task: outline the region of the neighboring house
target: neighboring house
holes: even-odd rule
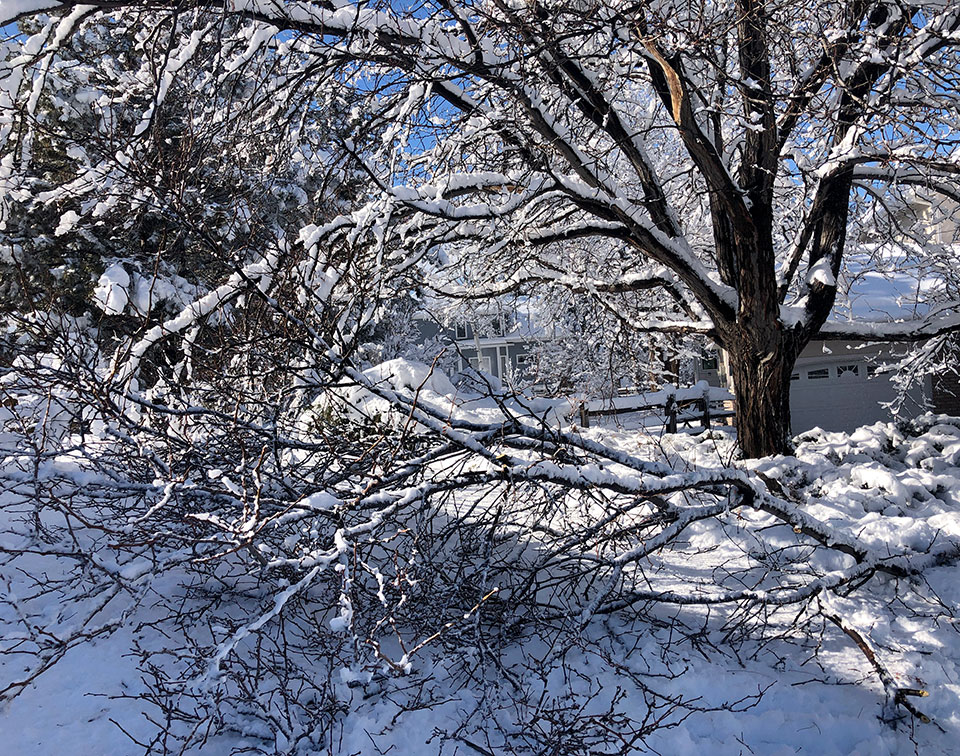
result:
[[[851,342],[830,342],[816,341],[810,343],[798,358],[791,380],[791,422],[793,433],[799,433],[817,426],[829,430],[850,431],[862,425],[892,419],[891,405],[898,407],[900,416],[912,417],[933,407],[931,378],[926,377],[901,397],[893,380],[892,366],[908,352],[909,347],[901,344],[863,344]]]
[[[906,354],[909,348],[902,344],[862,344],[855,342],[814,341],[807,346],[798,358],[791,379],[791,428],[794,435],[817,427],[833,431],[850,431],[862,425],[892,419],[891,406],[898,406],[900,415],[910,417],[927,410],[949,413],[960,410],[960,402],[948,390],[947,381],[933,381],[929,376],[901,397],[893,380],[892,366]],[[697,380],[706,380],[713,385],[732,388],[724,354],[719,360],[706,357],[695,372]],[[960,396],[960,386],[954,377],[954,391]],[[718,363],[718,369],[709,369]]]
[[[535,340],[515,313],[500,313],[481,317],[470,323],[457,323],[448,332],[458,353],[460,371],[466,370],[468,366],[494,376],[505,384],[510,384],[531,372]]]
[[[503,304],[499,310],[482,310],[469,315],[457,314],[444,326],[432,312],[425,311],[418,317],[422,343],[434,341],[447,345],[448,352],[454,359],[445,358],[445,367],[451,372],[466,372],[468,367],[493,376],[509,388],[542,395],[576,395],[581,397],[596,389],[589,378],[571,377],[585,367],[584,356],[575,354],[578,337],[571,333],[563,324],[559,324],[543,303],[533,298],[529,298],[512,307]],[[603,386],[623,395],[638,392],[636,375],[607,374],[602,379]],[[605,364],[611,373],[614,369]]]
[[[939,196],[925,196],[921,190],[914,190],[907,193],[902,210],[897,214],[897,218],[903,225],[908,227],[913,219],[918,221],[928,240],[933,243],[946,245],[960,241],[960,207],[956,201]]]
[[[490,312],[477,315],[469,321],[463,320],[444,326],[425,315],[419,319],[419,329],[424,340],[435,339],[449,343],[456,353],[454,364],[456,370],[463,372],[469,367],[491,375],[508,385],[512,385],[534,375],[535,344],[549,337],[547,333],[535,326],[529,314],[518,311],[508,312]]]
[[[791,427],[795,435],[815,427],[835,431],[851,431],[861,425],[893,419],[892,407],[903,417],[911,417],[927,410],[949,414],[960,413],[960,381],[955,374],[926,377],[903,395],[898,392],[892,368],[917,347],[893,342],[864,344],[856,341],[812,341],[797,359],[791,383]],[[867,269],[865,264],[858,273],[855,255],[852,261],[853,273],[841,281],[838,302],[833,318],[838,321],[889,322],[922,318],[927,308],[916,303],[932,283],[920,272],[905,265],[891,266],[891,272],[881,274]],[[724,353],[717,358],[712,355],[701,361],[695,371],[696,379],[731,388]],[[883,251],[873,248],[864,251],[874,257]]]

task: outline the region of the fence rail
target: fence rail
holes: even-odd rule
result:
[[[692,387],[679,389],[669,386],[659,391],[627,396],[620,396],[606,400],[593,400],[581,402],[578,407],[579,422],[582,427],[590,427],[590,418],[642,412],[655,412],[663,417],[667,432],[675,433],[680,423],[700,422],[704,429],[709,429],[712,420],[735,417],[736,411],[719,406],[734,400],[734,395],[725,388],[709,386],[703,381]]]

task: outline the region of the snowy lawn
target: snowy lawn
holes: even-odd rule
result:
[[[799,438],[795,456],[737,463],[729,431],[652,437],[638,430],[590,429],[584,439],[688,473],[748,470],[776,496],[876,554],[938,552],[918,576],[875,573],[780,608],[771,603],[659,602],[656,594],[712,597],[738,589],[773,596],[842,574],[855,563],[849,554],[815,545],[758,508],[741,508],[695,523],[666,549],[625,565],[607,590],[650,592],[617,610],[589,613],[602,603],[595,581],[612,579],[583,572],[583,562],[608,550],[623,554],[630,528],[587,544],[575,559],[556,545],[607,516],[616,496],[597,499],[589,489],[513,514],[503,508],[508,499],[471,491],[397,519],[393,538],[415,530],[423,542],[417,558],[448,565],[425,581],[445,596],[446,584],[477,582],[486,592],[460,615],[421,596],[426,616],[396,611],[394,630],[380,636],[374,663],[332,641],[364,642],[356,625],[364,607],[347,605],[341,592],[338,611],[322,610],[330,582],[300,589],[286,580],[274,581],[277,598],[260,583],[226,580],[232,568],[214,569],[202,576],[174,565],[151,578],[144,562],[109,563],[109,543],[100,548],[101,567],[123,578],[124,591],[92,594],[94,614],[74,581],[92,566],[74,563],[32,530],[26,476],[4,496],[2,633],[0,735],[3,752],[32,754],[245,753],[439,754],[443,753],[886,754],[952,754],[960,740],[960,587],[951,555],[960,541],[960,421],[929,416],[902,430],[881,423],[849,434],[810,432]],[[282,704],[276,683],[248,690],[256,711],[221,674],[241,655],[276,641],[284,632],[296,636],[297,670],[314,669],[316,680],[292,673],[287,694],[330,711],[320,733],[271,724],[263,712]],[[494,508],[505,535],[495,542],[468,544],[465,530],[428,545],[426,532],[446,532],[449,523],[484,522]],[[499,603],[501,594],[522,595],[500,566],[509,562],[542,577],[526,608]],[[88,485],[103,483],[72,455],[62,455],[45,463],[84,477]],[[483,469],[483,460],[429,462],[450,476]],[[585,621],[550,624],[546,614],[577,606]],[[310,593],[314,605],[285,620],[284,602]],[[181,715],[169,722],[164,711],[176,699]],[[461,562],[468,551],[478,559],[466,568]],[[649,510],[636,511],[638,531]],[[8,460],[5,479],[17,479]],[[583,476],[601,474],[581,464]]]

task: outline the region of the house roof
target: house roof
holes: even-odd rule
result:
[[[835,322],[872,322],[876,323],[909,321],[923,318],[933,311],[944,290],[944,279],[931,262],[929,255],[914,246],[888,245],[865,245],[847,256],[844,270],[839,278],[837,301],[830,319]]]

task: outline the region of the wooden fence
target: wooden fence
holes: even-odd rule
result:
[[[581,402],[578,407],[579,422],[582,427],[590,427],[590,418],[631,413],[651,412],[663,417],[666,431],[674,434],[680,425],[698,422],[704,429],[708,429],[714,420],[734,417],[736,412],[723,406],[733,402],[734,395],[724,388],[708,386],[704,381],[692,387],[679,389],[669,386],[662,390],[629,396],[621,396],[606,400],[593,400]]]

